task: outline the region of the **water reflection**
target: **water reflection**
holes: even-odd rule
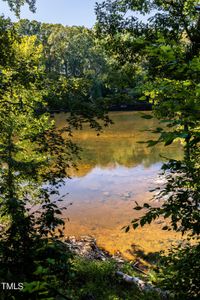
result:
[[[164,233],[160,230],[158,225],[153,225],[147,228],[141,229],[133,233],[124,235],[120,230],[123,225],[127,225],[133,217],[137,217],[138,213],[132,210],[135,200],[139,203],[145,202],[150,200],[152,196],[149,190],[158,185],[158,174],[165,156],[178,159],[182,156],[182,152],[180,143],[175,143],[171,146],[165,148],[161,143],[149,149],[146,144],[142,144],[137,142],[156,139],[156,135],[151,133],[150,130],[160,126],[158,120],[154,119],[147,120],[141,118],[141,113],[137,112],[121,112],[109,114],[115,124],[105,129],[103,133],[99,136],[89,128],[85,126],[84,130],[74,132],[74,141],[82,147],[81,159],[78,163],[78,170],[71,170],[72,180],[66,180],[66,184],[61,190],[61,194],[69,193],[65,198],[66,202],[73,202],[72,207],[67,212],[67,217],[70,217],[70,221],[66,228],[66,235],[72,235],[91,234],[95,236],[100,244],[112,252],[119,250],[125,253],[133,242],[141,247],[146,251],[157,251],[166,246],[168,241],[178,237],[171,233]],[[63,127],[66,123],[66,115],[60,114],[55,116],[56,123],[58,127]]]
[[[152,148],[138,142],[144,141],[144,142],[159,137],[155,134],[151,134],[150,130],[160,126],[158,120],[154,119],[147,120],[141,118],[141,112],[117,112],[113,113],[110,113],[110,117],[114,122],[114,124],[105,129],[101,135],[97,137],[96,133],[86,126],[83,131],[74,131],[74,140],[83,150],[81,154],[81,161],[78,163],[79,171],[73,171],[73,176],[84,176],[94,168],[97,166],[100,167],[109,168],[114,167],[119,165],[131,168],[141,164],[145,167],[150,167],[151,165],[164,160],[161,156],[166,156],[170,158],[179,158],[182,154],[181,148],[179,143],[173,144],[172,146],[166,147],[161,144],[159,144]],[[57,127],[63,127],[66,123],[66,115],[60,114],[55,117]]]
[[[91,172],[82,177],[77,176],[69,180],[66,180],[66,184],[61,191],[62,194],[65,194],[67,186],[68,195],[67,197],[70,201],[72,200],[91,203],[96,199],[95,201],[99,201],[103,202],[108,201],[111,199],[117,199],[119,198],[127,201],[136,197],[141,194],[149,191],[156,184],[155,179],[156,178],[161,166],[161,163],[158,163],[146,168],[142,165],[130,168],[118,165],[110,166],[106,168],[98,167],[93,168]]]

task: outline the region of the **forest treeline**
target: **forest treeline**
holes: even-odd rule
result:
[[[0,282],[22,282],[25,289],[16,291],[4,290],[1,299],[49,299],[103,299],[132,299],[150,299],[154,296],[127,289],[122,283],[122,291],[115,275],[116,269],[108,264],[92,262],[92,266],[73,259],[73,255],[62,241],[65,223],[62,217],[62,206],[58,205],[62,200],[59,196],[59,188],[68,174],[67,170],[74,165],[74,156],[78,157],[78,149],[71,138],[73,128],[82,128],[83,123],[89,123],[90,127],[97,131],[112,122],[107,115],[108,105],[122,100],[131,102],[134,97],[153,104],[153,115],[165,122],[167,130],[160,126],[152,131],[158,134],[158,140],[148,140],[147,147],[162,143],[167,146],[180,139],[183,146],[184,156],[176,160],[169,159],[162,167],[166,182],[162,187],[158,187],[155,199],[161,202],[160,207],[147,203],[142,206],[136,203],[135,210],[145,210],[143,215],[126,226],[125,231],[149,224],[160,217],[168,220],[162,230],[173,230],[181,233],[185,239],[178,246],[173,245],[167,256],[163,256],[155,268],[154,280],[160,288],[169,291],[168,295],[173,299],[199,299],[200,266],[199,255],[200,212],[199,208],[200,190],[200,43],[200,18],[198,1],[188,0],[172,0],[168,1],[150,0],[106,0],[96,6],[97,23],[92,30],[81,27],[65,27],[61,25],[42,24],[34,21],[22,20],[14,24],[1,16],[0,21],[0,214],[2,224],[0,244]],[[48,111],[50,109],[66,109],[70,112],[66,128],[57,129]],[[29,4],[31,10],[35,11],[35,0],[8,0],[11,9],[19,16],[21,6],[25,3]],[[137,13],[145,15],[147,19],[137,18]],[[56,197],[57,201],[52,201],[52,197]],[[152,115],[145,115],[148,120]],[[41,208],[35,211],[36,205]],[[67,134],[67,139],[62,136]]]
[[[20,36],[36,36],[36,44],[41,44],[43,48],[41,62],[44,66],[45,82],[49,92],[46,98],[50,110],[65,110],[70,111],[74,109],[75,103],[87,102],[90,103],[97,103],[108,109],[117,104],[130,104],[139,99],[140,93],[140,88],[138,83],[141,78],[141,74],[136,78],[135,73],[133,77],[132,67],[129,65],[121,67],[116,57],[107,53],[104,47],[104,42],[97,39],[95,28],[89,29],[84,27],[76,26],[71,27],[58,24],[47,24],[35,21],[21,20],[14,25],[16,30]]]

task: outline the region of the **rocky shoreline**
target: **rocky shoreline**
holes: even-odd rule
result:
[[[95,237],[89,235],[85,235],[78,238],[74,237],[76,236],[71,236],[65,237],[64,242],[71,252],[75,254],[76,255],[89,259],[95,259],[103,261],[110,259],[112,259],[116,261],[116,262],[123,263],[127,262],[131,263],[135,266],[138,266],[134,269],[136,269],[144,274],[147,269],[147,261],[146,263],[146,267],[143,263],[141,258],[140,260],[140,257],[135,258],[135,261],[131,261],[123,257],[123,255],[118,251],[113,255],[103,248],[102,248],[98,245],[96,240]]]
[[[135,284],[140,290],[144,292],[155,291],[161,296],[161,299],[168,299],[169,293],[168,291],[164,291],[160,289],[155,287],[155,286],[148,282],[146,274],[147,269],[145,270],[142,268],[145,266],[140,265],[139,261],[128,263],[138,272],[138,276],[141,271],[143,275],[141,280],[141,276],[137,277],[128,275],[122,272],[121,273],[121,268],[127,261],[120,255],[112,255],[105,250],[100,248],[97,244],[95,238],[91,236],[81,236],[79,239],[74,236],[70,236],[65,238],[65,243],[71,252],[78,256],[83,257],[90,260],[98,260],[105,261],[111,259],[116,260],[118,267],[118,271],[116,271],[116,275],[122,278],[126,282]],[[146,278],[145,281],[142,279]]]
[[[95,238],[91,236],[82,236],[79,238],[74,237],[76,236],[70,236],[65,238],[65,243],[71,252],[77,255],[91,260],[95,259],[103,261],[110,259],[114,259],[116,261],[120,263],[124,263],[125,259],[120,255],[120,253],[116,255],[111,255],[107,250],[103,249],[98,246]]]
[[[99,261],[113,260],[116,262],[119,267],[125,265],[123,264],[128,263],[132,268],[134,270],[139,273],[143,273],[143,276],[147,276],[147,275],[149,268],[138,256],[134,261],[126,260],[128,259],[124,258],[120,251],[119,251],[112,255],[109,252],[102,248],[98,246],[98,245],[95,238],[91,236],[87,235],[88,236],[80,236],[80,238],[76,238],[75,236],[70,236],[65,238],[65,243],[68,249],[74,254],[81,257],[85,258],[89,260],[101,260]]]

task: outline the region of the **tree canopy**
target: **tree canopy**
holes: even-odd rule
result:
[[[121,66],[127,64],[139,64],[142,77],[142,87],[143,95],[140,100],[146,99],[152,103],[155,115],[167,124],[168,130],[164,131],[161,127],[153,131],[161,135],[157,141],[148,141],[149,147],[163,141],[167,147],[175,140],[178,139],[182,141],[184,148],[184,156],[182,160],[171,160],[163,165],[163,170],[166,182],[163,188],[159,186],[154,198],[161,203],[159,207],[145,203],[142,207],[136,203],[136,210],[144,209],[145,213],[141,218],[133,220],[131,226],[136,229],[139,225],[143,226],[160,217],[168,220],[162,230],[175,230],[193,237],[198,240],[200,215],[199,210],[200,188],[200,166],[199,162],[200,156],[200,116],[199,83],[199,52],[200,48],[199,37],[200,16],[197,1],[184,0],[174,1],[117,1],[108,0],[96,6],[97,18],[96,32],[99,38],[107,41],[105,46],[109,54],[118,56]],[[199,295],[198,286],[195,278],[187,271],[191,266],[189,260],[193,259],[193,269],[199,269],[199,262],[198,258],[199,246],[198,241],[196,246],[183,247],[180,251],[176,250],[168,257],[167,262],[172,268],[165,273],[168,280],[167,287],[175,291],[179,297],[196,299]],[[147,21],[142,17],[137,17],[136,11],[143,16],[147,15]],[[193,288],[187,287],[187,275]],[[185,263],[185,276],[181,266]],[[129,225],[126,230],[130,229]]]
[[[28,4],[29,7],[32,12],[35,12],[36,8],[35,6],[36,2],[36,0],[2,0],[6,2],[7,2],[11,10],[15,12],[15,13],[18,17],[20,16],[20,12],[21,8],[24,4]]]
[[[78,154],[78,148],[71,141],[72,128],[81,128],[85,122],[98,131],[102,129],[101,120],[105,126],[111,122],[106,113],[112,101],[132,101],[134,97],[152,104],[154,115],[166,124],[167,131],[160,126],[153,131],[159,135],[158,140],[149,140],[147,147],[162,143],[168,146],[178,139],[183,144],[184,154],[183,159],[167,161],[162,168],[165,184],[154,191],[153,199],[160,202],[160,206],[147,203],[140,205],[136,203],[135,210],[146,210],[141,217],[133,220],[126,230],[148,224],[161,217],[166,221],[162,230],[174,230],[187,236],[188,243],[182,243],[179,249],[175,248],[164,259],[164,263],[158,270],[161,286],[172,291],[177,299],[199,299],[199,229],[200,213],[199,207],[200,191],[200,45],[200,17],[198,1],[188,0],[170,0],[166,1],[154,0],[108,0],[96,5],[97,23],[92,31],[82,27],[67,27],[60,25],[44,24],[35,21],[21,20],[15,24],[0,17],[0,166],[0,216],[5,219],[6,226],[0,241],[0,279],[14,282],[19,279],[25,282],[25,290],[17,292],[16,299],[38,299],[73,298],[73,291],[67,289],[70,281],[70,253],[58,238],[63,236],[60,201],[58,189],[67,175],[66,171],[73,163],[73,156]],[[49,110],[63,109],[69,111],[68,125],[59,131],[50,117]],[[25,0],[14,1],[6,0],[11,9],[19,17],[21,6],[27,3],[31,11],[35,12],[35,1]],[[3,299],[11,298],[11,292],[7,290]],[[32,212],[32,208],[40,205],[40,209]]]
[[[43,46],[36,36],[30,35],[19,35],[15,25],[8,20],[0,17],[0,37],[1,41],[0,50],[0,124],[0,163],[1,167],[0,176],[0,217],[5,223],[4,229],[1,233],[0,246],[0,277],[2,282],[24,282],[23,292],[17,291],[14,299],[27,299],[31,293],[31,299],[37,299],[43,295],[54,298],[61,294],[63,289],[68,289],[64,282],[69,276],[69,259],[71,255],[65,245],[58,239],[62,237],[64,223],[62,216],[62,209],[59,205],[62,199],[59,195],[58,187],[64,184],[63,180],[68,176],[67,169],[74,165],[73,157],[78,155],[78,148],[70,139],[72,127],[81,127],[83,122],[89,122],[91,126],[97,130],[102,129],[97,120],[100,118],[109,123],[109,119],[102,108],[96,111],[94,104],[85,102],[79,109],[72,108],[68,125],[61,130],[57,129],[49,114],[46,99],[49,93],[49,87],[51,83],[46,76],[45,70]],[[12,297],[12,290],[5,290],[1,299],[8,299]],[[76,98],[73,105],[77,105]]]

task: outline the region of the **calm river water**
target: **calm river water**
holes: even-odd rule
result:
[[[96,237],[98,243],[112,253],[119,251],[131,259],[132,251],[139,248],[146,252],[152,252],[164,249],[173,241],[180,238],[177,234],[160,231],[163,224],[159,221],[151,225],[135,231],[132,230],[128,233],[124,233],[121,229],[124,225],[128,225],[133,218],[137,217],[140,213],[133,210],[136,201],[140,203],[151,201],[152,195],[149,190],[161,184],[162,182],[158,175],[165,157],[172,158],[179,158],[182,154],[181,145],[177,142],[171,146],[165,147],[159,144],[149,149],[146,144],[137,142],[144,141],[156,138],[149,130],[157,127],[161,127],[157,119],[152,119],[148,120],[141,118],[141,112],[116,112],[110,113],[110,117],[114,122],[114,124],[105,129],[103,133],[98,137],[94,131],[86,127],[81,131],[74,132],[74,141],[82,147],[81,160],[78,164],[78,171],[71,170],[72,179],[66,180],[66,184],[61,190],[62,195],[68,193],[65,198],[66,204],[71,202],[73,203],[66,212],[66,235],[91,235]],[[66,115],[58,113],[55,117],[57,127],[63,127],[66,123]]]

